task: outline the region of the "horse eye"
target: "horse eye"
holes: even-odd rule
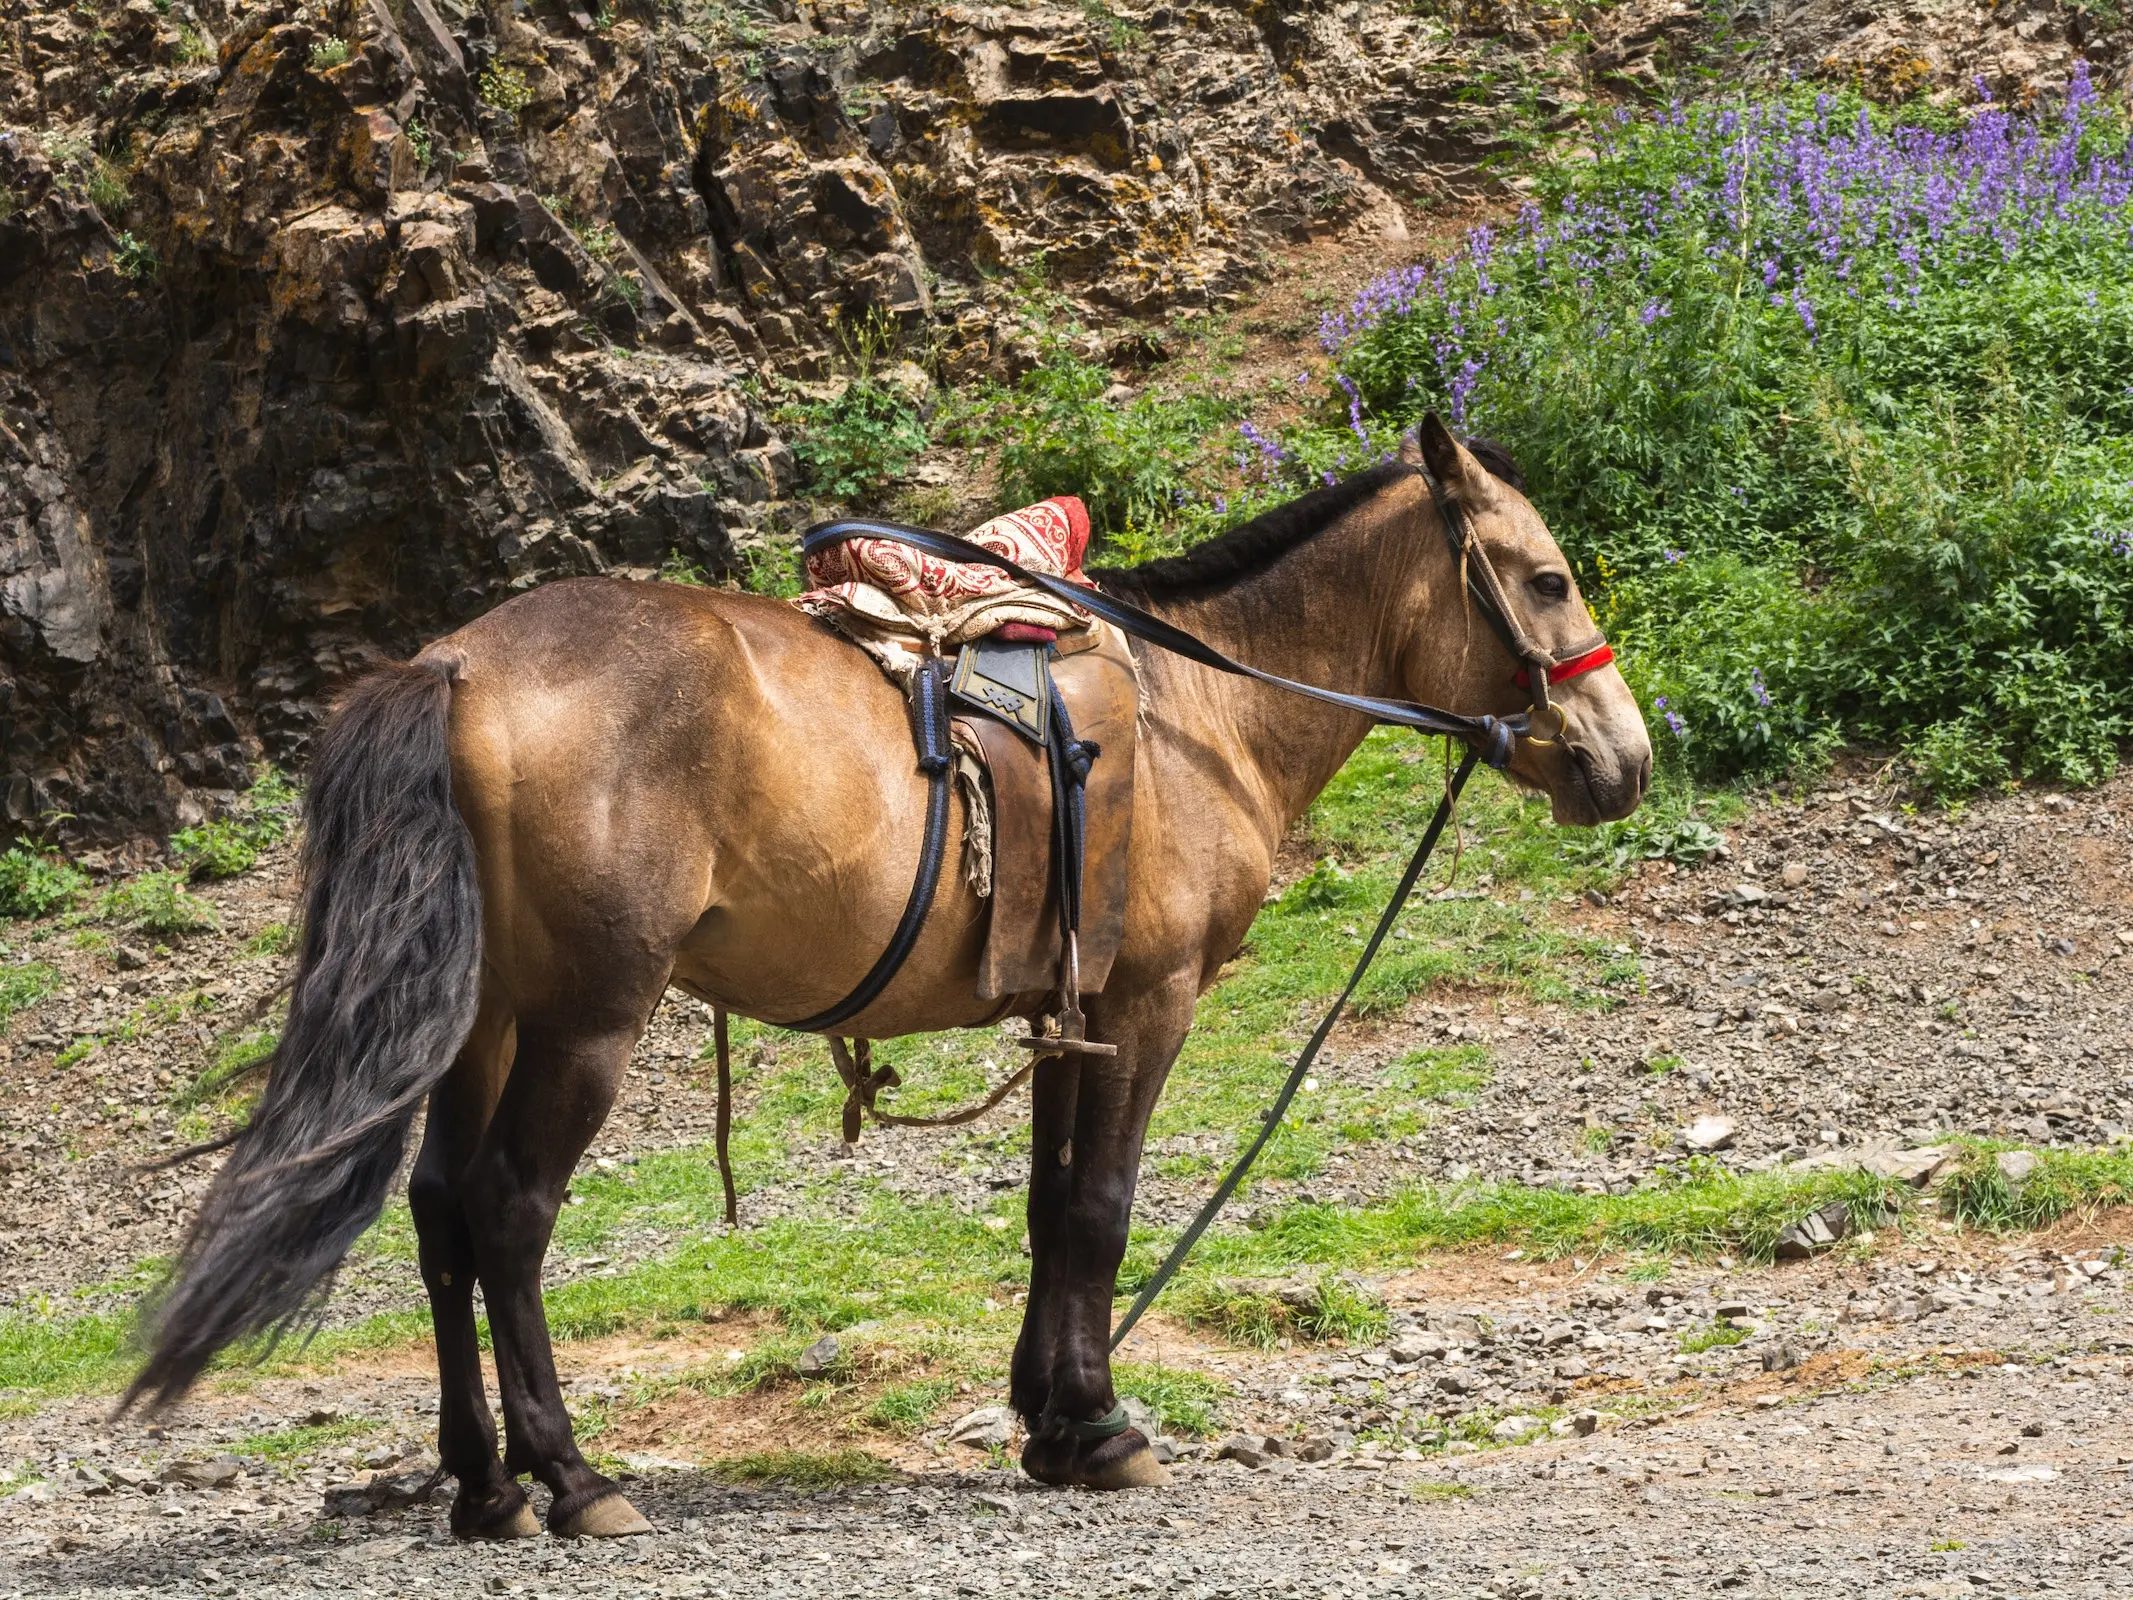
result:
[[[1552,572],[1538,574],[1531,582],[1532,588],[1545,599],[1559,601],[1567,598],[1569,593],[1569,582],[1563,574]]]

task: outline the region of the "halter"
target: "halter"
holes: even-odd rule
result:
[[[1414,468],[1429,490],[1454,562],[1462,572],[1468,592],[1507,650],[1522,663],[1511,680],[1516,686],[1530,690],[1531,704],[1525,736],[1531,743],[1544,746],[1557,743],[1568,733],[1568,711],[1550,701],[1548,687],[1614,662],[1613,650],[1597,627],[1588,638],[1562,652],[1550,651],[1521,626],[1509,601],[1508,592],[1457,500],[1450,496],[1427,467],[1418,463]],[[1554,736],[1544,737],[1532,731],[1534,719],[1552,710],[1559,724]]]

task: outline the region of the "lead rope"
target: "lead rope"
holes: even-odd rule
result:
[[[1302,1082],[1408,900],[1454,810],[1457,798],[1477,762],[1479,751],[1469,746],[1415,851],[1343,990],[1314,1030],[1257,1135],[1140,1292],[1113,1334],[1109,1348],[1114,1351],[1179,1269],[1188,1254],[1234,1192],[1278,1127]],[[1093,1426],[1107,1426],[1109,1419]]]

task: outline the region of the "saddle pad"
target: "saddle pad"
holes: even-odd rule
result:
[[[892,540],[857,538],[826,546],[807,556],[809,590],[795,601],[803,610],[859,632],[910,639],[934,650],[959,646],[1013,622],[1055,632],[1086,630],[1092,619],[1057,598],[1025,588],[996,568],[942,560]],[[1034,571],[1085,584],[1082,568],[1091,525],[1081,500],[1063,495],[995,518],[963,536]]]
[[[1049,995],[1059,988],[1062,942],[1052,868],[1052,793],[1043,749],[1004,722],[985,714],[954,719],[959,742],[982,753],[992,788],[993,848],[990,920],[979,968],[977,997],[987,1002],[1018,995]],[[1101,747],[1086,784],[1083,907],[1079,943],[1082,992],[1101,992],[1119,947],[1123,927],[1134,794],[1137,679],[1126,639],[1105,624],[1092,629],[1082,649],[1064,644],[1050,667],[1077,737]]]

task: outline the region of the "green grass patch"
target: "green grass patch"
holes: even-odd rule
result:
[[[863,1420],[875,1427],[905,1435],[917,1433],[930,1424],[934,1415],[956,1389],[954,1379],[932,1378],[895,1385],[876,1397],[863,1414]]]
[[[1473,1494],[1472,1487],[1464,1483],[1440,1481],[1417,1481],[1409,1485],[1408,1493],[1411,1498],[1424,1503],[1439,1503],[1447,1501],[1471,1499]]]
[[[1231,1392],[1228,1384],[1204,1374],[1163,1365],[1119,1362],[1113,1368],[1114,1387],[1121,1398],[1133,1398],[1148,1406],[1156,1415],[1159,1428],[1166,1434],[1202,1439],[1214,1433],[1220,1424],[1222,1407]]]
[[[177,1109],[188,1110],[219,1099],[248,1077],[265,1069],[278,1043],[278,1031],[270,1028],[248,1031],[219,1043],[214,1061],[176,1096],[173,1103]]]
[[[326,1424],[297,1427],[244,1437],[228,1447],[233,1455],[276,1462],[292,1462],[320,1451],[347,1445],[385,1428],[387,1424],[377,1419],[349,1418]]]
[[[2121,1144],[2102,1151],[2033,1151],[2039,1166],[2018,1183],[2011,1183],[1995,1159],[1999,1152],[2021,1147],[2002,1141],[1965,1141],[1964,1150],[1939,1187],[1944,1212],[1967,1226],[1994,1231],[2042,1228],[2073,1212],[2133,1203],[2133,1149]]]
[[[895,1480],[903,1476],[896,1467],[865,1451],[854,1448],[825,1453],[780,1450],[751,1453],[724,1458],[708,1464],[705,1470],[715,1480],[737,1486],[782,1487],[802,1493],[816,1493]]]
[[[0,967],[0,1026],[4,1026],[19,1012],[41,999],[58,985],[61,978],[55,969],[39,962]]]
[[[1212,1329],[1235,1342],[1269,1348],[1285,1339],[1322,1342],[1370,1343],[1382,1338],[1388,1327],[1386,1308],[1375,1293],[1337,1273],[1327,1273],[1310,1280],[1273,1283],[1234,1279],[1194,1278],[1174,1292],[1170,1308],[1192,1325]]]
[[[1679,1348],[1685,1353],[1700,1353],[1711,1349],[1731,1346],[1744,1342],[1748,1336],[1748,1330],[1730,1323],[1714,1321],[1701,1327],[1684,1331],[1679,1340]]]

